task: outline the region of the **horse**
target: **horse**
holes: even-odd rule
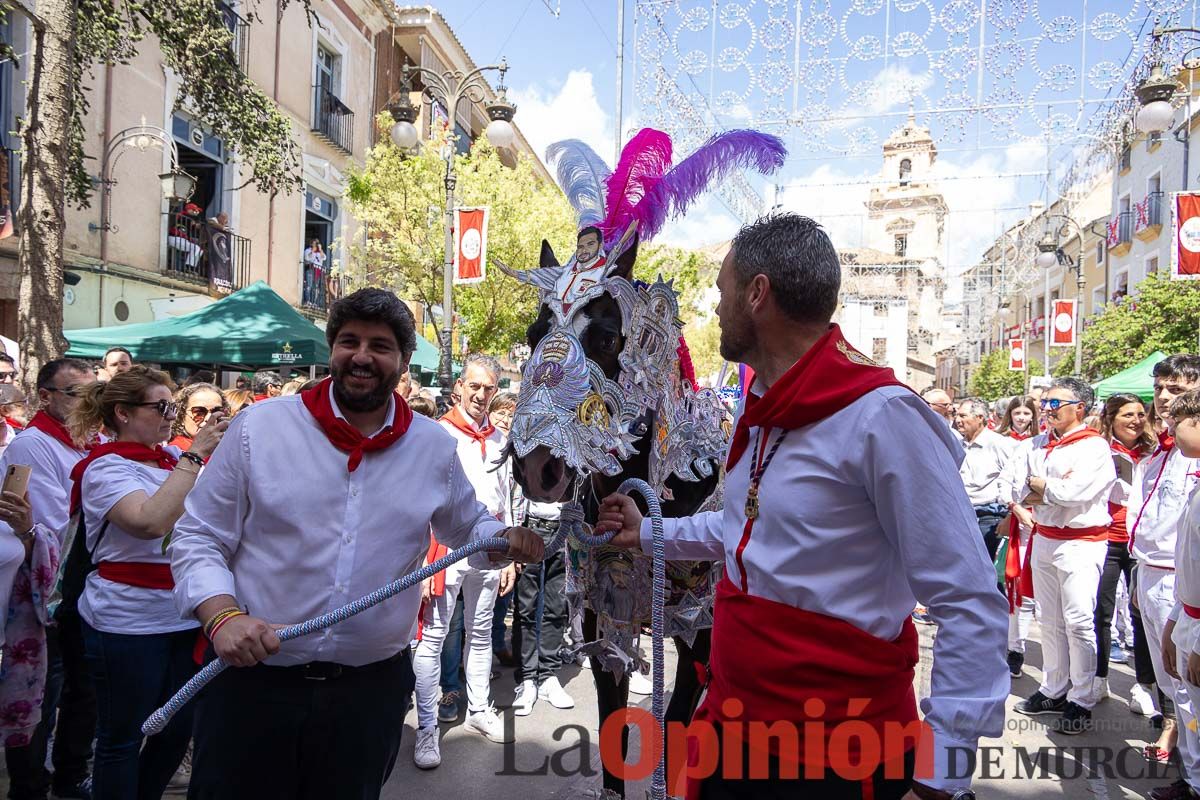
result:
[[[532,354],[525,366],[508,451],[515,480],[529,499],[540,502],[581,502],[586,523],[595,524],[600,501],[629,477],[641,478],[659,490],[664,517],[686,517],[717,501],[721,460],[731,428],[723,405],[711,390],[696,391],[682,373],[676,343],[680,343],[677,299],[669,283],[640,284],[631,278],[638,251],[636,233],[599,286],[586,293],[569,317],[544,302],[525,335]],[[648,619],[649,590],[647,558],[603,547],[597,552],[569,551],[572,569],[590,575],[592,586],[567,590],[573,606],[583,603],[584,654],[589,654],[601,721],[628,705],[629,671],[637,661],[636,637]],[[709,647],[714,564],[671,561],[667,574],[677,625],[667,625],[679,655],[672,698],[666,712],[666,721],[688,722],[702,690],[695,665],[707,663]],[[539,267],[553,276],[560,265],[550,245],[543,240]],[[624,797],[624,781],[604,769],[603,789]],[[622,756],[627,755],[628,729],[622,732]]]

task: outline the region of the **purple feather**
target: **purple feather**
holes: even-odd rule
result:
[[[657,183],[670,167],[672,156],[672,144],[668,134],[646,127],[637,133],[623,148],[619,162],[608,180],[606,193],[607,213],[600,227],[604,233],[606,242],[622,235],[630,222],[638,218],[636,207],[640,205],[646,193],[654,189]]]
[[[576,213],[579,228],[599,224],[605,215],[605,183],[612,172],[590,146],[576,138],[552,143],[546,150],[547,163],[557,160],[556,173],[559,184]]]
[[[636,211],[641,239],[645,240],[659,233],[668,218],[682,216],[692,203],[712,185],[724,179],[734,170],[753,169],[763,174],[769,174],[783,166],[787,153],[786,147],[778,137],[749,130],[732,130],[715,135],[648,188]]]

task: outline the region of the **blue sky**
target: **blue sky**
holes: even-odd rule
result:
[[[880,167],[878,143],[903,122],[911,102],[939,142],[938,172],[951,213],[943,262],[953,273],[968,265],[1004,227],[1018,219],[1029,202],[1047,194],[1045,173],[1047,137],[1052,143],[1051,160],[1062,160],[1064,143],[1122,92],[1125,77],[1143,56],[1155,21],[1194,23],[1198,0],[987,0],[982,20],[978,0],[677,0],[641,0],[640,24],[635,28],[635,0],[625,0],[626,44],[624,111],[626,129],[654,117],[655,109],[640,102],[635,82],[659,62],[714,128],[743,127],[749,122],[786,137],[792,154],[780,177],[753,183],[764,198],[774,197],[773,182],[783,185],[782,206],[820,218],[840,246],[860,246],[866,222],[861,203]],[[538,148],[562,138],[582,137],[611,163],[615,128],[616,0],[446,0],[437,5],[478,64],[507,56],[518,125]],[[683,220],[670,225],[661,238],[672,243],[698,246],[729,238],[739,223],[715,197],[699,205]],[[786,127],[769,122],[768,42],[788,30],[798,33],[779,57],[776,96],[794,122]],[[968,108],[965,112],[922,115],[921,110]],[[702,26],[714,4],[719,25]],[[685,55],[701,62],[680,68]],[[747,75],[763,77],[752,86]]]

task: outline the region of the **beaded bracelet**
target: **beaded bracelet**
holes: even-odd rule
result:
[[[214,640],[221,627],[233,618],[245,615],[247,613],[239,609],[224,616],[213,626],[211,632],[208,636],[210,642]]]
[[[204,625],[203,629],[207,637],[211,639],[210,633],[217,623],[227,616],[237,613],[241,613],[241,609],[236,606],[230,606],[222,609],[215,613]]]

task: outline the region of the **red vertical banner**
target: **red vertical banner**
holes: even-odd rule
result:
[[[1172,279],[1200,279],[1200,195],[1183,193],[1175,194],[1174,220],[1175,240],[1172,250],[1171,275]]]
[[[1074,346],[1076,334],[1076,301],[1072,299],[1063,300],[1054,300],[1053,314],[1051,319],[1050,340],[1050,346]]]
[[[1025,361],[1025,340],[1021,338],[1008,339],[1009,349],[1009,364],[1008,369],[1014,371],[1022,371],[1026,368]]]
[[[472,284],[482,282],[486,274],[488,208],[457,208],[455,212],[455,245],[453,283],[458,284]]]

